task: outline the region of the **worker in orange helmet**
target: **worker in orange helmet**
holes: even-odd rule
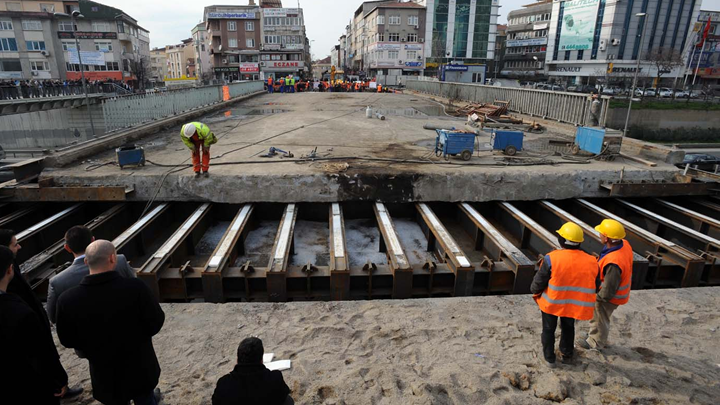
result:
[[[201,173],[207,177],[209,175],[210,151],[210,146],[217,143],[217,138],[207,125],[197,122],[191,122],[183,126],[181,130],[181,138],[183,142],[192,152],[192,156],[193,168],[196,175],[200,177]],[[200,153],[202,148],[202,163]]]
[[[541,311],[543,327],[541,337],[544,358],[550,368],[556,368],[555,339],[555,332],[560,317],[561,337],[559,347],[563,363],[571,363],[574,353],[575,320],[592,320],[597,288],[600,284],[598,263],[595,258],[581,250],[580,246],[585,238],[581,227],[569,221],[557,231],[560,249],[551,252],[543,258],[540,269],[536,274],[530,288]]]
[[[594,229],[600,233],[601,242],[605,245],[600,254],[598,261],[601,272],[601,287],[597,295],[593,317],[590,323],[590,333],[586,339],[577,339],[576,344],[580,347],[587,349],[602,349],[607,343],[611,318],[614,311],[620,306],[628,303],[631,289],[634,254],[629,242],[625,239],[626,233],[622,224],[616,220],[606,219]]]

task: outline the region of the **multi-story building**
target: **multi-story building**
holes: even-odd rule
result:
[[[503,70],[503,62],[505,54],[506,47],[507,29],[507,25],[498,24],[496,37],[494,59],[488,70],[489,74],[491,74],[493,78],[498,78]]]
[[[702,44],[702,46],[697,46],[690,51],[691,55],[691,59],[687,73],[694,75],[697,69],[697,81],[705,86],[714,86],[715,90],[720,84],[720,11],[715,11],[701,10],[695,23],[693,29],[695,36],[693,43]],[[710,26],[708,33],[707,40],[703,43],[702,38],[709,20]],[[692,82],[691,78],[688,82]]]
[[[330,52],[331,64],[332,66],[336,66],[336,69],[339,68],[340,54],[340,45],[336,45],[331,48]]]
[[[303,76],[309,76],[309,43],[306,37],[303,10],[299,8],[283,8],[263,6],[262,11],[263,19],[262,26],[263,36],[260,60],[260,65],[265,77],[271,76],[275,78],[288,75]]]
[[[426,0],[427,16],[425,37],[426,75],[438,75],[440,64],[486,65],[493,61],[496,46],[497,22],[499,11],[499,5],[498,0]]]
[[[151,82],[159,83],[163,82],[165,78],[168,74],[168,62],[167,58],[166,47],[161,48],[155,48],[151,50],[150,64],[151,68],[150,77]]]
[[[53,12],[58,11],[63,12],[63,3],[59,1],[0,1],[0,79],[59,79],[64,78],[64,58],[62,58],[62,49],[53,22]]]
[[[261,19],[262,15],[260,7],[256,5],[254,0],[250,0],[250,4],[245,6],[236,5],[232,6],[213,6],[205,7],[204,14],[209,40],[210,65],[216,79],[229,81],[240,80],[256,80],[260,78],[259,71],[260,48],[262,34]]]
[[[411,2],[384,1],[378,2],[364,3],[362,12],[364,16],[363,31],[363,54],[362,67],[372,78],[379,75],[386,76],[420,75],[425,66],[424,48],[425,36],[425,21],[426,11],[424,6]]]
[[[195,55],[195,47],[193,38],[189,38],[182,41],[183,47],[183,59],[185,62],[185,73],[184,73],[187,78],[196,78],[197,68],[196,60]]]
[[[339,39],[338,62],[337,68],[342,69],[340,70],[345,70],[346,66],[347,66],[346,62],[347,58],[347,35],[342,35]]]
[[[175,45],[170,45],[166,46],[167,64],[167,79],[179,79],[186,75],[185,73],[186,69],[184,44],[179,44]]]
[[[537,80],[545,77],[544,70],[548,40],[548,35],[553,5],[552,0],[546,0],[524,6],[520,9],[510,11],[508,17],[507,36],[503,72],[504,76],[513,78]]]
[[[698,19],[701,1],[672,1],[668,2],[621,0],[553,0],[546,56],[546,72],[553,81],[578,84],[593,84],[600,76],[610,84],[622,82],[629,86],[636,71],[636,63],[640,59],[639,81],[641,85],[650,87],[660,74],[660,81],[672,83],[684,73],[682,62],[671,68],[659,68],[650,60],[653,54],[662,53],[666,55],[674,53],[686,59],[692,45],[693,25]]]
[[[196,75],[199,79],[205,81],[209,80],[212,76],[210,69],[209,37],[204,23],[200,23],[191,31],[193,40]]]

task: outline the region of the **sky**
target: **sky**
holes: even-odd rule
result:
[[[190,36],[191,29],[202,20],[204,7],[215,4],[247,4],[249,0],[195,0],[191,1],[171,0],[96,0],[101,3],[121,9],[137,20],[140,25],[150,31],[151,47],[159,47],[179,43]],[[300,5],[304,10],[307,35],[312,42],[313,59],[319,59],[329,56],[331,48],[338,43],[338,38],[342,35],[354,12],[360,4],[362,0],[300,0]],[[508,12],[529,3],[533,0],[500,0],[500,14],[499,23],[506,23]],[[702,8],[720,11],[720,0],[704,0]],[[290,8],[297,7],[298,0],[283,0],[283,6]]]

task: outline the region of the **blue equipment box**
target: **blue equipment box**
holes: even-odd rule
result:
[[[442,156],[448,159],[448,155],[454,156],[459,154],[463,160],[470,160],[475,149],[475,143],[476,135],[473,133],[460,132],[451,130],[437,129],[437,133],[435,149],[436,156]]]
[[[518,152],[523,150],[524,134],[522,131],[517,131],[495,130],[492,136],[491,143],[493,150],[501,150],[506,154],[512,156]]]
[[[145,165],[145,160],[144,149],[135,145],[131,145],[129,146],[124,146],[116,149],[117,161],[120,168],[122,169],[127,166],[131,166],[136,167]]]
[[[576,134],[575,143],[579,148],[581,150],[597,155],[601,154],[603,150],[606,132],[604,129],[585,127],[578,127]]]

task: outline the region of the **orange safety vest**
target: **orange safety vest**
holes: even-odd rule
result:
[[[550,259],[551,275],[548,286],[536,301],[542,312],[552,315],[580,320],[589,320],[593,318],[593,313],[596,300],[596,286],[595,282],[598,275],[599,269],[596,259],[592,256],[580,250],[570,249],[562,249],[551,252],[547,255]]]
[[[268,85],[271,86],[273,85],[273,80],[271,76],[269,79],[268,77]]]
[[[358,90],[360,90],[360,84],[358,83],[355,84],[355,89]]]
[[[377,85],[378,93],[380,93],[382,92],[382,85],[379,84]]]
[[[609,302],[616,305],[623,305],[628,303],[631,289],[633,261],[634,257],[633,251],[629,243],[623,239],[623,245],[621,249],[609,253],[598,260],[601,273],[601,281],[604,281],[604,268],[609,264],[616,264],[621,270],[621,281],[614,297]]]

